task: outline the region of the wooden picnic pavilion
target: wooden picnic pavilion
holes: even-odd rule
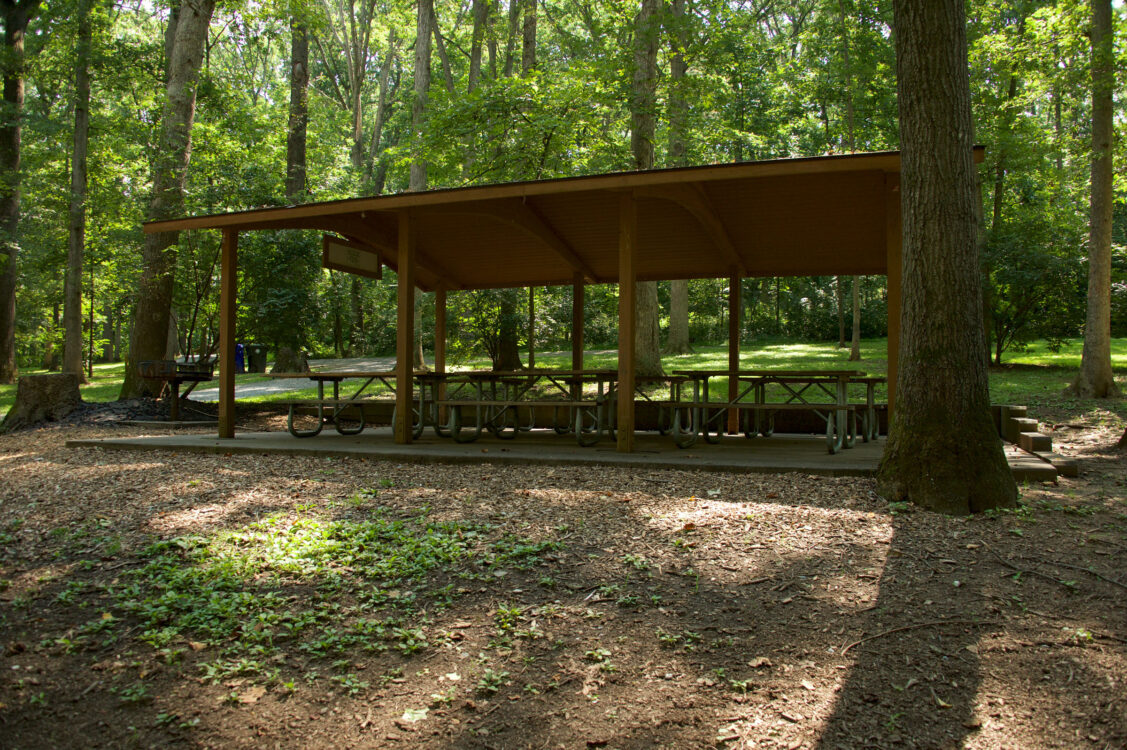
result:
[[[740,282],[741,277],[817,275],[888,275],[888,408],[893,402],[900,319],[901,232],[898,152],[890,151],[622,173],[389,195],[149,222],[143,227],[146,233],[199,229],[222,230],[221,285],[219,438],[234,438],[234,381],[237,247],[240,232],[283,229],[326,231],[325,266],[372,276],[385,264],[398,274],[396,382],[411,383],[415,288],[436,292],[435,366],[437,372],[445,372],[445,298],[449,291],[567,284],[574,287],[572,348],[573,370],[583,369],[583,285],[595,282],[619,284],[619,393],[635,392],[635,286],[638,281],[730,277],[729,369],[739,369]],[[634,401],[618,399],[617,448],[624,453],[634,449]],[[411,414],[412,388],[396,388],[396,413]],[[396,422],[395,442],[411,443],[411,419]]]

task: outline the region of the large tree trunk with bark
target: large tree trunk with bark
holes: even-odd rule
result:
[[[417,145],[422,135],[431,79],[431,25],[434,19],[433,0],[417,0],[417,32],[415,46],[414,77],[414,94],[411,119],[413,135]],[[414,315],[414,336],[415,366],[424,369],[426,365],[422,344],[422,307],[424,295],[416,293]],[[427,189],[427,162],[417,153],[410,166],[409,183],[409,191],[423,191]]]
[[[523,364],[520,358],[519,342],[520,328],[523,317],[520,313],[520,291],[516,289],[505,289],[500,291],[501,297],[501,303],[497,352],[493,364],[494,369],[498,371],[512,371],[522,369]]]
[[[89,65],[91,38],[90,13],[90,0],[79,0],[77,21],[78,31],[75,60],[75,109],[70,199],[68,223],[68,246],[67,265],[64,283],[64,344],[63,371],[75,373],[81,382],[85,382],[83,371],[82,308],[82,279],[86,221],[87,166],[90,92]]]
[[[654,168],[654,141],[656,126],[657,51],[660,26],[659,12],[660,6],[659,0],[641,0],[641,6],[635,23],[634,62],[631,104],[631,144],[635,169],[644,170]],[[636,286],[636,303],[635,371],[638,376],[662,375],[659,321],[660,309],[656,282],[639,282]]]
[[[290,22],[291,37],[290,92],[287,143],[286,189],[287,199],[292,203],[302,202],[307,189],[307,150],[309,59],[308,33],[304,24],[295,17]]]
[[[214,0],[182,0],[169,59],[169,73],[157,152],[153,162],[153,191],[147,215],[148,221],[167,219],[182,215],[184,206],[184,186],[191,153],[191,133],[194,117],[198,75],[202,64],[207,31],[214,8]],[[138,374],[138,362],[164,358],[171,310],[178,232],[145,234],[142,252],[142,267],[130,346],[120,398],[133,398],[149,392],[150,387]]]
[[[669,37],[671,41],[670,62],[670,88],[668,109],[669,131],[669,167],[687,166],[688,109],[689,105],[683,89],[688,67],[683,53],[688,45],[688,35],[686,10],[687,0],[673,0],[671,4]],[[671,354],[684,354],[692,351],[689,336],[688,280],[681,279],[670,281],[670,316],[665,350]]]
[[[1016,505],[1017,491],[990,414],[986,364],[982,358],[981,297],[975,223],[973,141],[963,0],[938,0],[929,3],[895,0],[894,8],[901,142],[901,209],[903,232],[901,343],[895,409],[878,476],[878,490],[891,501],[908,500],[937,512],[960,514]]]
[[[0,12],[4,25],[4,45],[0,59],[3,81],[3,104],[6,115],[0,119],[0,383],[14,383],[18,373],[15,357],[16,289],[17,284],[18,234],[20,211],[21,123],[24,96],[24,37],[29,22],[38,9],[39,0],[0,0]]]
[[[1113,197],[1113,95],[1115,76],[1111,0],[1092,0],[1091,56],[1092,100],[1092,132],[1089,267],[1087,310],[1081,366],[1077,377],[1067,390],[1071,393],[1086,398],[1105,398],[1119,395],[1111,366],[1110,341],[1111,244]]]

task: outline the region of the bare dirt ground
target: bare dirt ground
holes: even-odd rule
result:
[[[693,747],[754,748],[1127,748],[1127,460],[1112,447],[1124,425],[1114,420],[1058,426],[1056,450],[1081,458],[1081,478],[1024,488],[1022,510],[972,518],[948,518],[883,502],[869,480],[801,476],[415,465],[337,459],[109,452],[63,448],[67,437],[125,434],[126,428],[69,425],[0,437],[0,747],[588,748]]]

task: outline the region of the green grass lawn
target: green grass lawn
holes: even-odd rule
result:
[[[1109,412],[1127,419],[1127,402],[1120,400],[1085,403],[1064,396],[1063,391],[1075,374],[1080,364],[1082,339],[1070,339],[1057,351],[1051,351],[1045,342],[1035,342],[1025,350],[1008,356],[1003,366],[990,368],[991,398],[994,403],[1013,403],[1064,411],[1068,413]],[[849,362],[847,349],[838,349],[835,342],[792,342],[767,340],[744,345],[741,354],[741,368],[748,369],[856,369],[872,375],[887,375],[886,339],[863,339],[860,362]],[[93,379],[81,387],[82,398],[90,403],[117,399],[123,376],[123,363],[95,365]],[[662,357],[666,372],[684,369],[722,369],[727,367],[727,346],[700,346],[692,354]],[[1120,385],[1127,393],[1127,338],[1112,340],[1112,362]],[[617,366],[617,353],[613,351],[588,352],[583,363],[586,368],[613,368]],[[570,352],[537,353],[537,368],[570,368]],[[252,402],[276,402],[316,396],[316,386],[300,390],[245,399]],[[16,386],[0,384],[0,413],[5,413],[14,402]],[[481,369],[490,366],[487,358],[470,358],[453,363],[450,369]],[[238,384],[243,385],[270,381],[264,374],[238,375]],[[726,392],[726,385],[721,378],[713,382],[715,398]],[[377,383],[368,391],[376,395],[388,395],[386,388]],[[878,389],[878,400],[886,398],[886,390]],[[344,393],[350,393],[350,383],[343,384]],[[34,374],[43,370],[26,370],[23,374]]]

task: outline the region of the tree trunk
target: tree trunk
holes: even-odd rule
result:
[[[417,32],[415,48],[414,81],[414,97],[412,105],[412,129],[417,148],[422,136],[425,115],[431,78],[431,34],[430,25],[434,17],[433,0],[417,0]],[[414,323],[414,336],[415,366],[425,368],[426,364],[422,346],[422,314],[423,294],[415,294]],[[424,191],[427,187],[427,162],[417,153],[410,166],[409,191]]]
[[[467,85],[468,92],[472,93],[475,89],[480,76],[483,46],[488,19],[489,7],[489,0],[473,0],[472,9],[472,17],[473,21],[470,58]]]
[[[307,152],[309,59],[308,52],[308,32],[304,25],[295,18],[291,18],[291,66],[289,115],[287,141],[286,192],[288,200],[292,203],[300,203],[307,190]]]
[[[845,337],[845,320],[844,316],[845,298],[845,293],[842,276],[835,276],[836,298],[836,302],[838,326],[839,337],[838,348],[844,348],[846,344]]]
[[[654,141],[656,125],[657,52],[660,27],[658,15],[660,7],[659,0],[642,0],[635,26],[634,59],[631,104],[631,145],[635,169],[641,170],[652,169],[654,164]],[[635,371],[638,376],[663,375],[660,353],[659,306],[656,282],[639,282],[636,286],[636,303]]]
[[[453,95],[455,88],[453,76],[443,37],[442,37],[437,17],[434,11],[432,0],[432,15],[430,22],[436,49],[439,55],[440,63],[443,73],[444,81],[447,91]]]
[[[500,291],[501,297],[501,304],[497,353],[494,363],[494,369],[500,371],[512,371],[522,369],[523,365],[520,358],[519,343],[519,332],[522,316],[519,311],[519,289],[505,289]]]
[[[64,286],[64,325],[65,329],[63,371],[77,373],[80,382],[85,382],[82,365],[83,356],[82,323],[82,283],[86,220],[87,165],[90,97],[89,64],[91,37],[89,0],[79,0],[77,11],[78,34],[75,58],[75,111],[70,199],[68,225],[69,230],[67,264]]]
[[[349,336],[350,349],[353,356],[362,356],[366,353],[364,316],[361,277],[355,274],[351,276],[350,293],[351,325]]]
[[[1077,377],[1067,390],[1072,394],[1085,398],[1105,398],[1119,395],[1111,366],[1110,341],[1111,247],[1113,196],[1113,96],[1115,77],[1111,0],[1092,0],[1091,63],[1092,91],[1092,135],[1089,264],[1087,310],[1081,366]]]
[[[310,368],[307,356],[305,352],[284,345],[278,347],[272,372],[277,373],[300,373],[309,372]]]
[[[893,3],[901,140],[901,208],[903,235],[901,342],[895,409],[878,476],[878,490],[891,501],[908,500],[937,512],[961,514],[1017,505],[1017,490],[989,411],[988,378],[982,351],[980,276],[975,231],[973,142],[963,0],[937,0],[927,3],[897,0]]]
[[[861,358],[860,348],[861,318],[861,308],[860,287],[861,277],[857,276],[852,276],[852,300],[853,304],[852,315],[852,330],[851,349],[849,357],[849,361],[859,361]]]
[[[207,31],[214,7],[214,0],[184,0],[180,8],[170,60],[170,74],[166,88],[166,102],[162,115],[161,132],[153,166],[153,192],[147,215],[148,220],[168,219],[183,214],[185,178],[190,160],[191,131],[194,117],[197,79],[202,62]],[[120,398],[136,397],[151,390],[138,373],[138,362],[145,360],[162,359],[165,351],[172,299],[178,232],[164,232],[145,235],[142,253],[142,266],[130,346]]]
[[[388,50],[379,76],[379,89],[376,116],[369,154],[366,179],[369,190],[374,194],[382,193],[383,179],[379,177],[381,167],[386,168],[386,162],[381,158],[382,149],[383,131],[388,118],[389,101],[390,97],[389,87],[391,67],[396,63],[396,39],[394,26],[388,33]]]
[[[669,167],[687,166],[688,103],[683,90],[687,69],[684,52],[689,42],[686,9],[687,0],[673,0],[671,4],[670,25],[671,52],[670,57],[670,86],[668,110],[669,130]],[[670,281],[670,320],[666,343],[666,351],[671,354],[683,354],[692,352],[689,336],[688,280],[681,279]]]
[[[433,0],[417,0],[417,31],[415,47],[414,78],[414,97],[412,103],[411,121],[415,148],[419,149],[431,78],[431,41],[430,24],[433,13]],[[427,190],[427,162],[417,153],[410,166],[409,190],[413,192]]]
[[[507,78],[513,76],[515,53],[515,43],[520,15],[520,0],[509,0],[508,21],[508,30],[506,41],[504,75]]]
[[[45,421],[56,421],[68,415],[82,404],[79,392],[79,376],[74,373],[58,373],[54,374],[24,376],[19,378],[15,402],[0,425],[0,434]]]
[[[527,76],[537,65],[536,51],[537,19],[537,0],[521,0],[524,6],[524,11],[522,42],[522,76]]]
[[[28,23],[38,9],[39,0],[23,0],[19,2],[0,0],[0,10],[4,23],[4,49],[0,62],[3,78],[3,104],[6,111],[0,122],[0,245],[2,249],[0,256],[0,383],[14,383],[18,373],[15,357],[16,293],[17,282],[18,230],[20,211],[21,123],[24,98],[24,38]]]

